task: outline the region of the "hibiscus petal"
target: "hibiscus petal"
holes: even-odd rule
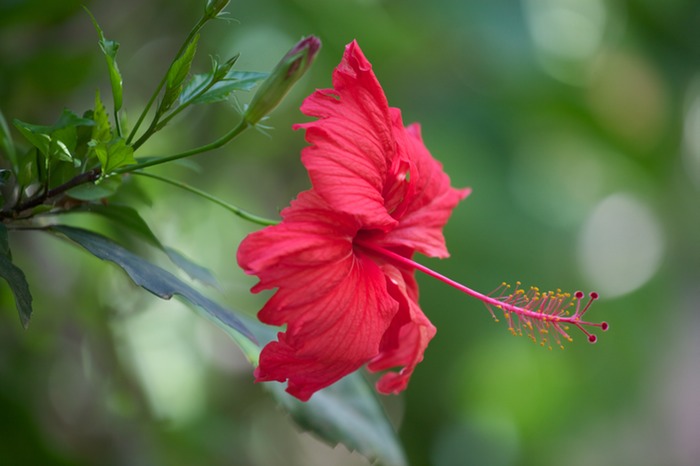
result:
[[[317,117],[316,121],[295,125],[294,129],[305,128],[307,141],[312,145],[302,150],[302,162],[307,169],[314,188],[331,206],[340,211],[353,214],[369,228],[386,229],[396,224],[385,208],[383,192],[386,173],[394,158],[396,150],[388,104],[383,91],[372,70],[371,66],[355,41],[347,45],[342,61],[333,73],[333,89],[318,90],[305,100],[300,110],[307,115]]]
[[[424,352],[429,342],[436,333],[436,329],[423,313],[416,301],[408,295],[417,295],[417,289],[412,274],[407,272],[401,273],[396,267],[386,264],[381,267],[387,278],[387,287],[391,296],[399,303],[399,309],[385,334],[380,349],[380,353],[368,364],[368,370],[375,372],[397,367],[402,367],[398,372],[387,372],[379,380],[376,385],[378,392],[386,394],[396,394],[405,389],[417,364],[422,361]]]
[[[311,190],[301,194],[283,213],[284,222],[253,233],[244,239],[238,250],[238,262],[247,273],[257,275],[261,280],[252,291],[273,288],[278,289],[258,315],[261,321],[274,325],[287,325],[286,331],[278,333],[278,341],[271,342],[263,348],[256,374],[256,381],[288,381],[287,392],[305,401],[315,392],[356,370],[377,355],[382,337],[398,308],[398,303],[388,294],[385,276],[377,265],[367,257],[354,254],[351,235],[358,229],[352,216],[330,210],[325,202]]]
[[[410,170],[410,180],[411,188],[394,215],[399,219],[399,224],[381,239],[382,244],[389,248],[405,247],[432,257],[448,257],[445,241],[442,231],[456,205],[470,193],[471,189],[455,189],[451,187],[449,178],[438,161],[434,159],[422,141],[419,124],[414,124],[404,128],[395,128],[396,132],[404,131],[397,139],[411,161]],[[399,117],[396,123],[402,124]]]

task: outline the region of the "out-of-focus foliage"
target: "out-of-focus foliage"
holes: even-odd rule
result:
[[[487,292],[506,279],[553,289],[594,289],[602,295],[589,314],[612,325],[593,347],[580,336],[563,351],[548,352],[494,323],[481,304],[420,276],[422,308],[439,330],[404,395],[383,398],[404,443],[410,465],[693,465],[698,457],[700,362],[698,279],[700,220],[700,43],[695,39],[700,5],[695,1],[501,0],[487,2],[394,0],[262,0],[232,3],[228,8],[236,23],[216,25],[199,39],[198,48],[216,51],[220,64],[239,51],[237,70],[268,70],[301,35],[318,34],[325,44],[315,64],[268,121],[270,139],[251,131],[233,145],[196,158],[201,170],[174,165],[160,170],[270,218],[309,185],[298,158],[304,137],[289,128],[304,118],[297,110],[302,99],[315,88],[327,87],[344,45],[356,37],[373,66],[393,106],[401,107],[405,122],[420,121],[428,148],[445,166],[455,186],[471,186],[475,192],[457,209],[445,232],[452,258],[442,261],[418,259],[453,278]],[[6,284],[0,285],[0,451],[12,451],[13,464],[198,464],[284,465],[366,464],[366,460],[339,447],[334,450],[298,431],[264,391],[253,384],[249,365],[221,331],[175,303],[164,304],[129,285],[123,274],[55,240],[10,233],[12,260],[35,282],[32,327],[23,331]],[[106,97],[111,89],[89,20],[77,2],[0,1],[0,108],[5,116],[52,126],[65,105],[79,112],[94,106],[96,88]],[[138,179],[131,188],[146,193],[155,207],[142,212],[159,237],[213,270],[220,283],[217,300],[254,314],[266,298],[247,293],[253,282],[235,267],[237,242],[254,226],[172,188]],[[133,124],[201,6],[198,2],[94,0],[88,5],[107,35],[120,41],[118,58],[125,89],[122,110]],[[209,142],[239,121],[234,103],[213,109],[188,108],[188,127],[164,128],[162,138],[144,143],[143,151],[159,155]],[[208,69],[208,57],[195,58],[196,69]],[[98,226],[107,231],[117,228],[107,221]]]

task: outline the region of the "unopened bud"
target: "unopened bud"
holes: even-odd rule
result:
[[[278,105],[294,84],[308,70],[319,50],[321,45],[320,40],[314,36],[309,36],[300,41],[282,58],[259,88],[250,103],[244,115],[245,120],[251,125],[255,125]]]
[[[213,18],[217,17],[220,12],[227,6],[230,0],[207,0],[205,8],[205,17],[209,18]]]

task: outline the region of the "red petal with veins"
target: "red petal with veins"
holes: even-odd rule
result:
[[[400,372],[387,372],[379,380],[376,385],[378,392],[386,394],[396,394],[405,389],[416,365],[422,361],[424,352],[429,342],[436,333],[436,329],[422,312],[417,302],[410,298],[409,294],[417,295],[417,288],[412,273],[401,272],[395,267],[388,264],[381,266],[387,278],[387,287],[391,296],[399,303],[399,309],[385,334],[380,348],[380,352],[368,365],[369,370],[375,372],[397,367],[401,367]],[[410,288],[415,288],[414,292],[410,293]]]
[[[449,256],[442,231],[456,205],[470,193],[470,189],[457,190],[451,187],[449,178],[438,161],[434,159],[423,143],[419,124],[412,124],[403,130],[403,137],[399,139],[399,145],[403,147],[410,161],[410,179],[411,189],[397,209],[399,224],[377,241],[390,249],[402,246],[421,253],[427,256],[444,258]]]
[[[371,228],[386,229],[396,224],[384,205],[383,191],[386,174],[396,153],[388,104],[383,91],[372,70],[371,66],[354,40],[346,48],[342,61],[333,73],[333,89],[317,90],[304,101],[301,109],[306,115],[318,117],[316,121],[295,125],[294,129],[305,128],[307,141],[312,145],[302,150],[302,162],[307,169],[314,189],[335,209],[357,216],[365,226]]]
[[[354,253],[351,238],[357,227],[353,217],[327,209],[327,204],[311,191],[303,192],[284,212],[282,223],[251,234],[241,244],[238,251],[238,262],[247,273],[257,275],[261,281],[253,290],[277,288],[276,292],[259,313],[260,321],[273,325],[287,324],[286,331],[278,333],[278,341],[269,343],[262,351],[256,375],[256,381],[288,381],[287,392],[305,401],[314,393],[359,368],[378,353],[381,340],[398,308],[398,303],[388,294],[385,277],[378,265],[365,256]]]

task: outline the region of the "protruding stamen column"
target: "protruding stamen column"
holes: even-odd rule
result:
[[[595,343],[598,338],[584,327],[598,327],[605,332],[609,327],[607,322],[596,323],[580,320],[599,295],[594,292],[590,293],[588,302],[582,308],[581,303],[584,296],[584,292],[578,291],[572,297],[569,293],[555,292],[541,292],[534,286],[527,292],[516,284],[516,288],[509,295],[504,292],[510,287],[503,283],[496,291],[502,291],[497,297],[482,294],[408,258],[387,249],[368,243],[356,240],[356,246],[378,255],[396,264],[411,269],[417,270],[441,281],[485,303],[493,318],[497,320],[492,308],[500,309],[509,323],[509,327],[514,334],[522,334],[523,327],[533,340],[537,342],[536,332],[542,336],[541,343],[545,346],[550,327],[556,331],[554,338],[557,344],[562,347],[559,336],[567,340],[572,340],[566,331],[566,324],[573,325],[584,333],[590,343]],[[517,325],[513,322],[512,313],[519,318]],[[570,315],[569,307],[576,305],[574,313]]]

